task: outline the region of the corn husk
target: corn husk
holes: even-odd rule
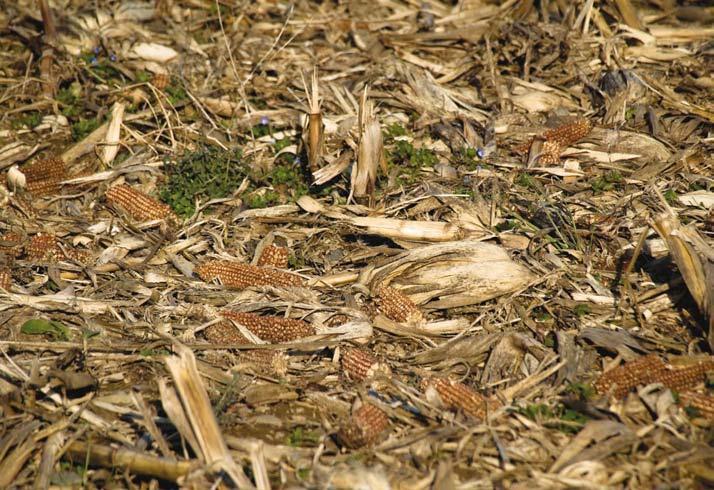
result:
[[[710,347],[714,349],[714,248],[701,237],[695,228],[682,226],[674,214],[667,212],[658,216],[653,223],[655,229],[665,241],[689,291],[708,323],[708,340]]]
[[[102,152],[102,160],[105,165],[111,165],[119,150],[120,136],[124,113],[124,104],[117,101],[112,108],[111,116],[105,138],[105,145]]]
[[[513,261],[504,248],[494,244],[472,240],[463,240],[440,244],[436,244],[414,249],[397,256],[385,265],[366,271],[361,276],[359,282],[367,285],[372,288],[380,284],[396,286],[416,303],[435,309],[442,309],[476,304],[526,287],[535,277],[527,268]]]

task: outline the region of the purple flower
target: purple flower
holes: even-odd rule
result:
[[[476,152],[478,157],[482,159],[484,158],[485,154],[486,153],[484,148],[480,147],[479,147]]]
[[[97,60],[96,56],[93,56],[90,60],[90,64],[92,65],[96,65],[98,64],[98,60]]]
[[[262,116],[260,119],[260,124],[265,126],[269,124],[269,118],[266,116]]]
[[[110,56],[110,60],[113,62],[117,61],[117,57],[116,55],[112,53]]]
[[[94,54],[97,55],[100,53],[101,49],[98,45],[97,47],[94,48],[93,51]]]

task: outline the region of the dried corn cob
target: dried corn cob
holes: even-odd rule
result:
[[[708,420],[714,420],[714,396],[699,393],[691,391],[688,391],[679,393],[679,404],[683,407],[687,408],[688,407],[695,409],[697,411],[697,415]]]
[[[13,232],[9,232],[0,236],[0,255],[4,255],[11,258],[16,258],[23,252],[23,240],[21,235]]]
[[[608,371],[604,372],[594,384],[596,391],[601,394],[612,393],[615,397],[620,398],[624,397],[629,391],[639,385],[651,383],[658,372],[666,370],[666,365],[657,355],[651,354],[636,359]]]
[[[152,78],[151,82],[154,87],[162,91],[168,86],[170,82],[170,78],[168,74],[164,73],[156,73]]]
[[[531,151],[538,151],[538,163],[542,165],[551,165],[559,162],[561,153],[567,148],[589,134],[593,127],[591,121],[585,118],[578,118],[573,121],[545,131],[541,136],[532,138],[522,145],[516,148],[517,153],[525,153]],[[538,146],[534,146],[535,140],[540,140],[543,142]]]
[[[709,371],[714,371],[714,361],[713,360],[701,362],[680,368],[670,367],[656,373],[651,382],[657,382],[662,384],[673,391],[683,391],[695,387],[697,384],[702,383],[706,380],[706,376]]]
[[[42,159],[24,167],[22,170],[26,179],[26,190],[35,196],[43,196],[55,194],[60,191],[61,183],[67,176],[67,171],[64,163],[60,158],[52,157],[50,158]]]
[[[422,313],[411,299],[406,295],[397,289],[383,285],[378,287],[376,292],[378,305],[381,312],[393,321],[400,322],[418,323],[424,320]]]
[[[489,410],[495,409],[499,405],[497,401],[488,399],[462,383],[443,378],[432,378],[423,381],[422,386],[425,391],[432,389],[438,394],[439,399],[444,406],[450,409],[458,409],[475,418],[481,420],[485,419]]]
[[[288,257],[289,253],[287,248],[273,245],[268,245],[262,252],[257,262],[257,266],[266,266],[284,269],[288,269]]]
[[[262,340],[273,343],[280,343],[289,342],[315,334],[315,328],[310,324],[302,320],[272,316],[262,316],[254,313],[240,312],[227,310],[220,313],[223,317],[241,324]]]
[[[287,372],[287,358],[282,352],[271,350],[252,350],[248,351],[240,351],[238,357],[239,363],[251,365],[263,372],[270,372],[282,376]],[[204,334],[207,340],[212,344],[225,346],[230,345],[250,344],[251,343],[231,322],[223,321],[205,328]]]
[[[51,179],[59,181],[64,179],[67,174],[65,164],[60,158],[54,157],[50,157],[35,161],[31,164],[24,166],[21,170],[25,176],[28,183],[30,182]]]
[[[0,289],[9,290],[12,283],[12,279],[10,270],[6,268],[2,267],[0,270]]]
[[[544,132],[543,137],[546,141],[551,141],[556,143],[564,149],[588,135],[592,129],[593,126],[591,121],[585,118],[579,117],[573,121],[559,126]]]
[[[386,432],[389,427],[389,419],[384,411],[367,402],[354,411],[349,421],[337,432],[337,437],[343,446],[350,448],[358,448],[378,442]]]
[[[357,382],[361,382],[373,377],[380,372],[388,376],[391,371],[388,365],[378,360],[372,353],[365,349],[348,347],[343,349],[341,357],[341,366],[343,375],[349,380]]]
[[[80,250],[69,247],[62,248],[59,240],[56,236],[45,233],[39,233],[33,236],[25,247],[25,253],[28,260],[33,261],[48,261],[53,262],[68,259],[82,263],[87,263],[91,257],[91,253],[88,251]]]
[[[202,280],[209,282],[218,279],[223,286],[234,288],[243,288],[253,286],[269,286],[280,287],[299,286],[303,285],[303,279],[296,275],[290,273],[269,268],[260,267],[232,261],[222,260],[211,260],[195,268],[195,271]]]
[[[125,184],[121,184],[108,189],[105,194],[106,201],[113,206],[120,208],[132,218],[139,221],[146,221],[158,219],[165,219],[178,222],[178,218],[168,205],[164,204],[142,192],[135,189]]]

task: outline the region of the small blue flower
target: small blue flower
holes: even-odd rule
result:
[[[484,158],[486,153],[484,148],[480,147],[479,147],[476,152],[478,157],[482,159]]]
[[[262,116],[260,120],[260,124],[264,126],[269,124],[269,118],[266,116]]]
[[[98,64],[98,60],[97,60],[96,56],[93,56],[90,60],[90,64],[92,65],[96,65]]]
[[[101,48],[97,46],[97,47],[94,48],[93,51],[94,54],[97,55],[100,53],[101,49]]]
[[[116,55],[112,53],[110,56],[110,60],[113,62],[117,61],[117,57]]]
[[[301,165],[301,160],[300,156],[296,156],[294,160],[294,163],[299,165],[300,163]]]

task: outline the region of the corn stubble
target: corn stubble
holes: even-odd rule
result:
[[[382,133],[380,124],[375,115],[373,102],[367,98],[367,87],[365,87],[360,103],[359,118],[359,127],[360,133],[357,163],[353,167],[351,178],[351,196],[360,201],[368,201],[370,206],[373,205],[377,171],[379,164],[386,170],[386,163],[384,155]]]
[[[313,173],[319,170],[322,162],[324,142],[324,124],[322,119],[321,106],[321,100],[319,96],[319,85],[318,81],[317,68],[315,68],[311,80],[311,90],[308,88],[303,76],[303,85],[308,102],[309,110],[307,126],[303,135],[304,143],[307,149],[308,168]]]

